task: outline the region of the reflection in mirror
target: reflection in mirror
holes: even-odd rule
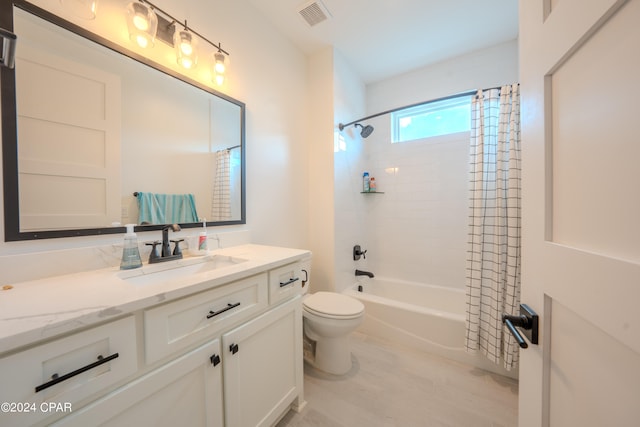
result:
[[[24,1],[15,1],[21,8],[13,7],[14,30],[19,40],[15,69],[17,124],[17,169],[4,167],[5,185],[16,183],[19,204],[9,209],[5,199],[6,240],[14,240],[121,232],[125,223],[149,224],[180,223],[199,227],[198,220],[206,218],[209,225],[244,223],[244,104],[204,89],[197,83],[181,81],[43,20],[24,10]],[[11,119],[3,114],[3,140],[6,135],[5,122]],[[7,93],[3,90],[3,108]]]

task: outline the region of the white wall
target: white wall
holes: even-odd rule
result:
[[[373,272],[377,277],[389,277],[458,288],[464,288],[466,249],[467,214],[468,133],[464,133],[440,138],[394,145],[390,144],[390,115],[385,115],[366,122],[375,128],[375,132],[354,149],[336,156],[336,193],[340,195],[340,203],[336,202],[336,230],[344,230],[353,241],[361,244],[368,250],[367,259],[355,262],[345,255],[341,255],[337,270],[351,274],[351,282],[337,284],[339,291],[353,281],[353,269],[358,268]],[[349,121],[386,110],[474,89],[491,87],[516,82],[518,77],[517,42],[513,41],[366,86],[366,113],[352,117]],[[377,178],[379,191],[386,194],[360,194],[362,173],[365,169]],[[350,188],[344,192],[340,190],[345,182]],[[337,254],[346,248],[338,247]]]
[[[355,264],[352,257],[352,251],[355,244],[367,245],[369,237],[362,218],[366,200],[359,193],[362,188],[357,172],[351,174],[350,171],[361,171],[365,166],[364,149],[367,142],[363,141],[352,125],[347,127],[340,133],[338,129],[339,122],[345,124],[365,115],[366,107],[366,87],[360,78],[352,69],[343,55],[336,51],[334,71],[335,81],[334,89],[335,123],[335,143],[338,149],[334,153],[334,169],[335,231],[335,280],[334,289],[339,291],[344,289],[354,281]],[[358,266],[363,266],[361,261]]]
[[[232,54],[229,81],[223,92],[246,103],[247,187],[247,222],[246,226],[210,228],[210,233],[221,231],[250,231],[253,242],[293,247],[309,248],[308,218],[309,192],[307,174],[309,163],[307,144],[308,132],[306,128],[307,110],[307,58],[277,31],[251,6],[243,2],[232,2],[220,0],[157,0],[158,6],[181,18],[188,20],[190,26],[214,41],[222,40],[223,46]],[[49,271],[60,272],[59,262],[48,262],[51,251],[121,244],[122,237],[118,235],[56,239],[44,241],[5,242],[3,232],[0,244],[0,268],[4,270],[2,281],[9,280],[5,268],[12,269],[14,257],[7,256],[33,253],[39,263],[38,274],[45,275]],[[92,255],[86,251],[71,252],[79,256],[65,255],[69,262],[67,269],[93,268]],[[160,232],[140,234],[139,240],[157,239]],[[11,277],[15,280],[20,275],[13,271]]]
[[[309,60],[309,119],[307,123],[307,130],[305,138],[309,145],[309,166],[306,172],[309,182],[309,222],[310,232],[309,247],[313,253],[311,287],[312,292],[323,290],[332,290],[335,281],[334,260],[334,211],[333,188],[333,124],[334,110],[333,106],[334,92],[333,88],[334,82],[334,52],[332,48],[326,48],[311,56]]]

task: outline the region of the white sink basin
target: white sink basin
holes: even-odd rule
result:
[[[195,258],[172,261],[164,263],[150,264],[138,269],[120,272],[119,277],[127,283],[138,286],[158,284],[178,280],[210,271],[223,269],[248,261],[245,259],[221,255],[213,255],[200,258]]]

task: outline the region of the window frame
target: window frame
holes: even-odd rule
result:
[[[402,143],[444,136],[456,133],[467,132],[471,130],[471,103],[474,95],[467,93],[463,93],[411,106],[396,110],[391,112],[391,143]],[[466,124],[467,127],[463,129],[456,128],[455,130],[439,133],[425,133],[424,135],[409,139],[401,139],[401,132],[402,127],[400,123],[402,119],[410,118],[427,114],[432,114],[461,106],[462,105],[468,105],[469,111],[469,118]]]

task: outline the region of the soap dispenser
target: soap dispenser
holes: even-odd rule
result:
[[[122,257],[120,268],[121,270],[134,269],[142,266],[142,264],[138,246],[137,237],[134,231],[135,224],[126,224],[126,233],[124,237],[124,241]]]

